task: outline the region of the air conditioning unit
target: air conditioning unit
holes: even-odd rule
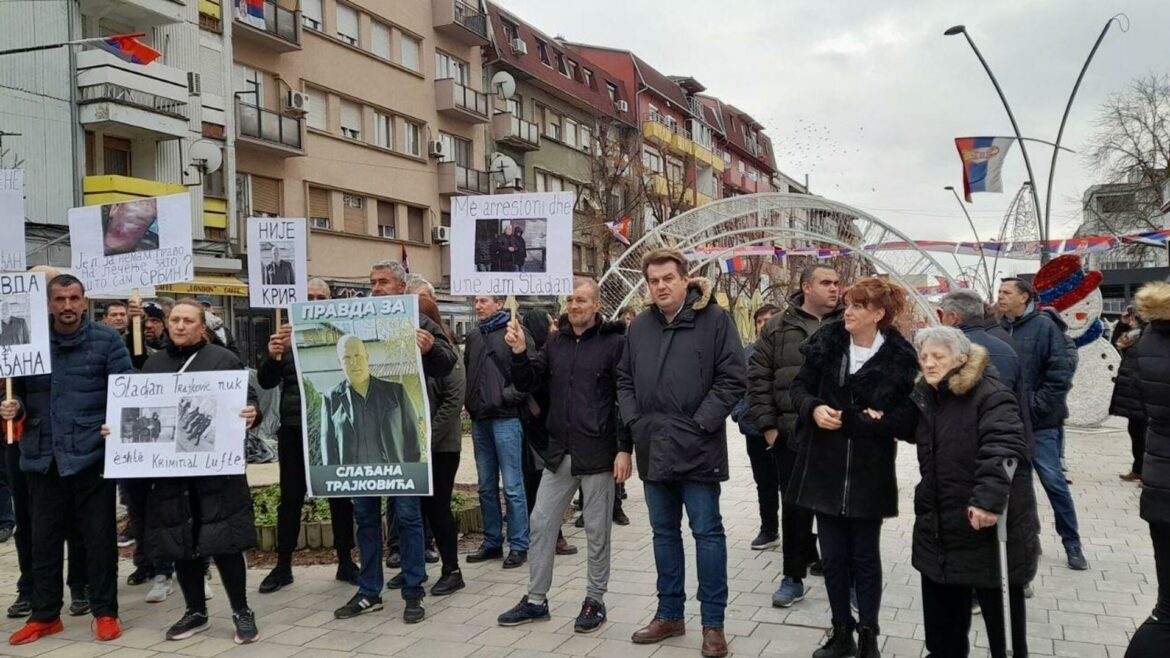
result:
[[[187,72],[188,86],[188,91],[190,96],[201,96],[201,77],[199,73],[193,72]]]
[[[305,93],[293,90],[290,90],[286,96],[283,110],[285,114],[293,116],[305,116],[309,111],[309,97]]]
[[[521,55],[526,55],[528,51],[526,42],[520,38],[513,38],[510,42],[511,49],[514,54]]]
[[[428,144],[428,154],[432,157],[442,158],[445,154],[445,149],[442,140],[430,140]]]
[[[629,110],[628,102],[625,100],[618,100],[616,103],[619,112],[628,112]]]
[[[432,227],[432,241],[436,243],[450,243],[452,231],[450,226],[440,226],[442,225]]]

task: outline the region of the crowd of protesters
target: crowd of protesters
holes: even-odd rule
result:
[[[730,314],[714,303],[710,282],[692,276],[680,251],[658,248],[642,259],[648,306],[605,321],[599,285],[577,278],[559,319],[537,310],[516,318],[499,297],[474,298],[477,321],[459,347],[440,316],[433,288],[391,260],[370,268],[371,295],[418,295],[420,312],[416,334],[430,405],[433,496],[329,498],[337,558],[336,579],[357,586],[354,595],[333,614],[343,620],[383,609],[382,589],[401,590],[406,624],[423,621],[427,562],[442,562],[430,596],[453,596],[465,587],[451,502],[461,455],[463,410],[469,413],[484,531],[481,546],[462,557],[469,563],[499,561],[504,569],[528,568],[527,592],[497,620],[505,627],[549,619],[555,556],[575,553],[560,528],[575,495],[586,540],[586,592],[573,630],[589,634],[606,624],[613,523],[628,523],[620,502],[635,466],[645,494],[656,570],[657,610],[630,640],[647,645],[685,634],[686,576],[682,526],[684,511],[694,540],[702,656],[727,656],[728,551],[720,504],[722,484],[730,478],[726,421],[739,423],[757,492],[760,523],[752,550],[782,549],[775,607],[798,606],[820,575],[830,603],[829,634],[813,658],[880,656],[883,521],[899,514],[895,462],[899,440],[916,449],[921,477],[915,489],[911,563],[920,574],[925,644],[930,656],[966,656],[972,612],[981,609],[992,656],[1027,655],[1026,600],[1038,567],[1041,533],[1032,473],[1048,496],[1070,570],[1089,569],[1060,455],[1068,395],[1076,365],[1076,350],[1026,281],[1007,278],[992,309],[970,290],[950,293],[938,303],[938,326],[909,331],[907,291],[878,276],[847,282],[824,263],[806,268],[785,307],[763,305],[754,315],[757,340],[745,348]],[[29,617],[9,642],[20,645],[62,631],[63,579],[71,591],[70,615],[92,614],[95,640],[119,638],[117,546],[136,544],[130,586],[151,582],[147,602],[165,601],[178,583],[186,608],[165,638],[180,641],[208,628],[209,566],[214,562],[230,603],[237,644],[255,642],[261,635],[248,601],[246,552],[255,544],[253,509],[245,475],[132,480],[120,484],[129,519],[123,537],[116,535],[116,484],[102,477],[108,375],[245,369],[222,320],[199,298],[108,304],[103,322],[91,322],[83,283],[47,270],[53,374],[15,380],[14,398],[0,404],[0,419],[14,421],[19,441],[5,446],[7,484],[15,514],[7,521],[0,499],[0,542],[15,536],[20,574],[9,618]],[[1114,330],[1113,342],[1123,354],[1110,411],[1128,419],[1134,465],[1121,479],[1142,482],[1141,517],[1151,525],[1159,586],[1157,609],[1132,638],[1131,658],[1160,655],[1170,638],[1170,306],[1170,283],[1150,283]],[[258,584],[261,595],[295,586],[293,560],[306,492],[300,384],[286,325],[277,327],[256,370],[260,388],[280,389],[278,442],[280,485],[276,566]],[[330,299],[329,285],[317,278],[308,283],[309,300]],[[259,421],[255,389],[240,415],[249,427]],[[142,353],[135,355],[130,322],[143,322]],[[1006,529],[1007,564],[1000,564],[997,525]],[[1005,577],[1011,616],[1005,617],[1001,586]],[[383,556],[399,573],[386,581]]]

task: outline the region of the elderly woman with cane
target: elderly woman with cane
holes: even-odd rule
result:
[[[1006,506],[1007,576],[1011,614],[1011,645],[1015,656],[1027,656],[1023,587],[1035,577],[1040,552],[1039,525],[1031,475],[1029,443],[1014,393],[988,372],[988,353],[953,327],[935,327],[922,330],[914,337],[922,374],[912,396],[921,413],[913,440],[917,446],[921,479],[915,491],[915,521],[912,544],[912,565],[920,572],[926,648],[931,657],[961,658],[968,655],[973,594],[982,606],[992,657],[1006,656],[1000,556],[997,533]],[[1017,463],[1013,477],[1004,466]]]

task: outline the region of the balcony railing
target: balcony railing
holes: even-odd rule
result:
[[[435,80],[436,90],[436,102],[438,111],[475,123],[485,122],[489,119],[488,109],[489,105],[487,95],[464,85],[452,78]]]
[[[283,115],[274,111],[237,101],[237,123],[240,136],[255,139],[296,150],[302,150],[301,124],[303,119]]]
[[[487,17],[473,4],[459,0],[432,0],[432,7],[435,29],[469,46],[484,45],[488,43]]]
[[[488,103],[486,94],[472,89],[456,82],[453,89],[455,105],[475,114],[487,115],[488,109]]]
[[[447,195],[460,194],[487,194],[490,190],[490,173],[463,166],[453,161],[441,162],[439,166],[440,182],[440,192]]]
[[[131,89],[112,83],[101,83],[94,85],[79,88],[78,104],[107,101],[142,109],[177,118],[187,119],[186,103],[152,94],[147,92]]]
[[[493,118],[493,138],[498,142],[502,142],[523,150],[534,150],[540,147],[540,128],[537,124],[522,119],[511,113],[497,113]]]
[[[269,42],[272,45],[280,46],[279,41],[285,42],[285,46],[277,48],[283,51],[299,49],[301,40],[299,12],[282,7],[273,0],[265,0],[263,4],[263,27],[253,22],[253,18],[249,16],[245,17],[241,16],[237,13],[237,22],[278,41]],[[241,36],[247,36],[247,31],[241,31]]]
[[[467,29],[485,38],[487,37],[487,23],[486,16],[475,8],[468,4],[459,0],[454,0],[454,21]]]
[[[692,140],[692,135],[690,131],[684,128],[676,121],[672,118],[661,114],[652,110],[649,114],[649,120],[653,121],[668,128],[674,133],[685,137]]]

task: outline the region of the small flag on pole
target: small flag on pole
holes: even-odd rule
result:
[[[748,262],[746,258],[736,256],[728,259],[720,259],[719,264],[720,270],[725,273],[745,272],[748,268]]]
[[[611,231],[615,239],[625,245],[630,245],[629,235],[630,231],[631,218],[627,216],[615,220],[606,224]]]
[[[137,39],[145,34],[141,34],[117,35],[108,37],[101,41],[93,44],[127,62],[140,65],[148,65],[162,54]]]
[[[977,192],[994,192],[999,193],[1003,192],[1001,173],[1004,160],[1015,138],[995,137],[965,137],[955,139],[955,144],[964,165],[963,179],[966,202],[972,202],[971,194]]]

